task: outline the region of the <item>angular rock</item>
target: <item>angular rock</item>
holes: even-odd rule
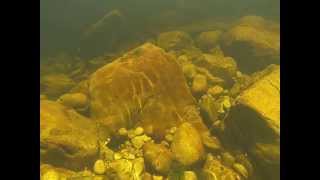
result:
[[[271,65],[258,75],[255,78],[255,82],[251,85],[238,96],[236,100],[235,106],[231,109],[230,114],[226,120],[225,137],[230,144],[236,145],[250,150],[250,154],[260,167],[265,174],[272,179],[279,179],[280,177],[279,173],[280,165],[280,118],[280,67],[275,65]]]
[[[167,173],[170,169],[173,158],[172,154],[169,149],[167,149],[164,145],[160,144],[156,144],[149,142],[151,143],[146,143],[143,148],[144,152],[144,157],[146,161],[146,163],[150,164],[151,167],[159,173],[163,173],[163,174]]]
[[[97,144],[98,140],[95,122],[84,117],[73,110],[53,101],[44,100],[40,102],[40,157],[42,162],[75,170],[79,170],[85,167],[92,167],[95,160],[98,154]]]
[[[238,22],[223,35],[223,40],[222,46],[225,53],[235,58],[239,66],[240,70],[247,73],[251,73],[262,69],[266,67],[267,65],[277,63],[275,64],[280,64],[280,28],[278,24],[266,20],[261,17],[257,16],[246,16],[241,18]]]
[[[237,131],[235,133],[234,139],[237,137],[237,141],[243,144],[250,145],[257,142],[269,142],[274,140],[280,137],[280,66],[272,66],[271,68],[267,69],[268,73],[264,73],[262,77],[255,82],[245,90],[236,98],[235,107],[231,108],[231,111],[226,125],[231,127],[226,129]]]
[[[227,85],[229,85],[229,86],[233,84],[233,79],[236,75],[237,69],[237,65],[236,61],[232,58],[218,55],[204,54],[203,53],[204,58],[200,61],[196,61],[195,64],[200,67],[206,68],[213,76],[219,77],[225,80]]]
[[[180,125],[175,133],[172,144],[171,145],[171,150],[175,159],[180,163],[185,166],[187,166],[193,164],[198,161],[203,157],[204,153],[204,148],[202,142],[202,138],[198,131],[194,128],[192,124],[186,122]]]
[[[181,68],[173,57],[169,55],[163,50],[149,43],[147,43],[133,50],[111,63],[97,70],[89,79],[89,90],[91,115],[104,126],[106,131],[113,132],[122,127],[130,128],[132,127],[141,126],[147,134],[152,134],[157,139],[162,139],[165,135],[165,130],[171,127],[179,124],[184,120],[193,124],[201,132],[208,131],[197,112],[195,105],[196,103],[187,85]]]

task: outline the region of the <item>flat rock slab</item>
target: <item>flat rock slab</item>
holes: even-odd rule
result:
[[[89,93],[91,100],[91,116],[104,126],[106,131],[114,132],[122,127],[142,126],[147,134],[152,134],[156,137],[163,137],[166,129],[179,124],[184,121],[190,121],[196,127],[204,131],[208,131],[203,123],[196,108],[196,102],[188,88],[181,68],[173,57],[168,54],[162,49],[150,43],[147,43],[129,52],[120,58],[96,71],[89,80]]]

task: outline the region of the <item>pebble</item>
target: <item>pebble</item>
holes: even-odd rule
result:
[[[136,136],[141,135],[144,133],[144,129],[141,127],[137,127],[134,131],[134,133]]]
[[[233,165],[233,169],[238,173],[245,178],[248,178],[249,174],[247,170],[242,164],[236,163],[234,164]]]
[[[123,156],[119,153],[114,153],[114,159],[117,160],[121,159],[122,157]]]
[[[157,176],[153,175],[153,180],[163,180],[163,176]]]
[[[177,128],[178,127],[172,127],[169,132],[172,134],[174,134],[176,132]]]
[[[129,130],[128,133],[128,138],[132,139],[133,138],[136,136],[135,131],[136,130]]]
[[[106,166],[104,161],[102,160],[97,160],[94,165],[94,173],[100,175],[104,174],[106,171]]]
[[[173,140],[173,135],[169,134],[168,133],[165,137],[165,138],[168,142],[172,142]]]
[[[195,172],[191,171],[184,171],[183,176],[183,180],[197,180],[197,174],[196,176]]]
[[[118,130],[118,134],[122,136],[126,136],[128,133],[127,129],[125,128],[121,128]]]

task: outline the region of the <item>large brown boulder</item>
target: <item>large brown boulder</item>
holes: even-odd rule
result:
[[[53,165],[67,168],[75,170],[81,170],[85,167],[92,167],[93,162],[96,157],[98,152],[97,143],[98,141],[95,123],[91,120],[84,117],[75,111],[64,106],[56,102],[45,100],[40,101],[40,141],[41,161]]]
[[[251,156],[255,159],[262,170],[262,173],[266,174],[265,177],[269,177],[269,179],[279,179],[280,159],[280,67],[276,65],[271,65],[255,77],[254,76],[255,82],[240,94],[236,99],[236,105],[231,108],[230,114],[225,124],[226,141],[230,144],[239,146],[248,150]]]
[[[164,137],[166,129],[179,124],[184,120],[190,122],[202,131],[208,131],[203,123],[196,108],[196,103],[188,88],[181,68],[173,57],[160,48],[148,43],[147,43],[133,50],[111,63],[99,69],[93,74],[89,80],[89,95],[91,99],[91,113],[92,117],[103,124],[106,131],[113,132],[122,127],[142,126],[148,134],[152,134],[156,137]]]
[[[264,18],[257,16],[246,16],[241,19],[223,35],[222,41],[223,49],[227,55],[234,57],[237,61],[240,68],[243,72],[251,73],[262,69],[271,64],[280,64],[280,29],[279,24],[264,19]]]

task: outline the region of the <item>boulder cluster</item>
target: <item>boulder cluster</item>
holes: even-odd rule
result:
[[[279,26],[275,23],[256,16],[245,16],[229,25],[227,29],[209,29],[192,35],[182,30],[177,30],[159,33],[152,41],[144,43],[124,53],[111,55],[106,54],[89,60],[85,60],[65,54],[50,58],[41,64],[40,96],[40,176],[42,180],[80,179],[101,180],[254,180],[280,180],[280,73]],[[89,41],[91,37],[96,38],[100,26],[111,16],[117,17],[122,23],[122,15],[116,12],[112,13],[89,30],[86,37]]]

